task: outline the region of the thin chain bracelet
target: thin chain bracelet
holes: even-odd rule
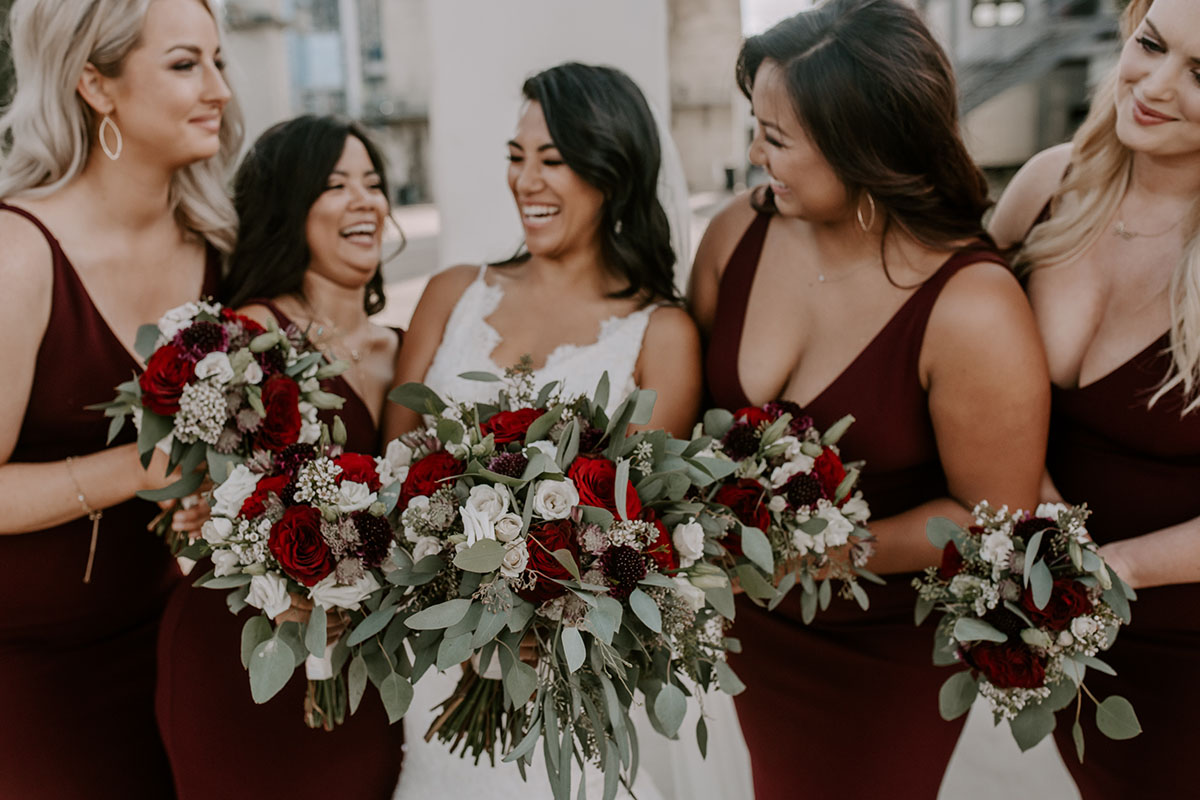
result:
[[[88,558],[83,579],[83,583],[90,583],[98,537],[99,524],[104,511],[94,509],[90,506],[74,472],[72,464],[76,457],[68,456],[65,461],[68,474],[75,488],[78,501],[88,518],[92,523],[92,530]]]

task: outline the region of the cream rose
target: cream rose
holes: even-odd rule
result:
[[[213,515],[233,518],[238,515],[244,502],[254,491],[261,476],[252,472],[243,464],[239,464],[232,470],[227,479],[213,490]]]
[[[347,513],[367,509],[377,498],[376,493],[372,492],[367,484],[350,481],[343,481],[340,485],[335,503],[340,511]]]
[[[221,548],[214,551],[212,555],[212,561],[214,568],[214,577],[220,577],[235,574],[240,572],[240,559],[234,552],[228,549]]]
[[[680,566],[684,568],[691,566],[694,562],[703,556],[704,550],[704,531],[701,525],[693,519],[675,526],[672,535],[672,541],[680,560]]]
[[[201,534],[205,541],[211,545],[216,545],[225,542],[233,529],[233,524],[231,520],[223,517],[211,517],[201,526]]]
[[[535,489],[534,500],[534,512],[545,519],[566,519],[579,502],[579,494],[572,480],[568,478],[560,480],[542,480]]]
[[[510,500],[509,490],[504,485],[476,485],[471,488],[466,502],[466,506],[484,515],[493,523],[508,511]]]
[[[509,512],[502,515],[495,521],[495,531],[497,540],[506,544],[515,540],[521,535],[523,525],[521,517],[513,513]]]
[[[223,352],[210,352],[197,362],[195,366],[195,376],[201,379],[214,378],[219,385],[224,386],[234,379],[234,371],[227,354]]]
[[[528,561],[528,551],[524,541],[513,541],[506,548],[505,554],[500,566],[500,571],[503,576],[509,578],[517,578],[522,574]]]
[[[418,562],[427,556],[440,554],[442,547],[442,542],[438,538],[430,536],[422,536],[416,538],[413,550],[413,558],[414,562]]]
[[[287,582],[283,577],[275,573],[269,573],[265,575],[257,575],[252,577],[249,590],[246,599],[247,604],[264,611],[267,615],[273,618],[288,610],[291,605],[291,600],[287,590]]]
[[[330,574],[311,588],[309,595],[313,601],[327,609],[338,608],[358,610],[362,601],[379,589],[380,585],[372,573],[368,571],[352,585],[339,585],[334,575]]]
[[[687,605],[694,612],[698,612],[704,607],[706,600],[704,590],[692,584],[686,577],[680,576],[674,576],[672,579],[676,585],[676,591]]]

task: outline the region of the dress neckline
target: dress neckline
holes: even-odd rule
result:
[[[357,391],[343,376],[339,374],[329,379],[332,383],[337,383],[339,388],[345,392],[342,396],[349,402],[355,403],[371,422],[374,427],[378,430],[381,421],[376,420],[369,407]],[[259,298],[254,298],[247,301],[244,305],[260,305],[268,309],[282,328],[293,326],[299,328],[276,304],[273,299]]]
[[[834,387],[882,341],[890,330],[904,320],[907,311],[914,306],[917,299],[935,287],[939,288],[945,281],[940,279],[945,271],[953,266],[964,256],[979,255],[982,260],[991,260],[989,251],[980,246],[969,245],[952,252],[934,272],[930,274],[888,319],[863,348],[838,373],[835,378],[809,400],[801,404],[801,408],[808,408],[816,404],[832,391]],[[732,346],[733,360],[733,375],[743,405],[751,405],[740,376],[740,357],[741,343],[744,333],[744,319],[761,255],[761,250],[769,228],[769,215],[759,212],[743,234],[743,240],[757,232],[759,240],[754,243],[759,256],[751,261],[748,273],[743,279],[746,283],[745,294],[746,306],[743,310],[743,322],[738,328],[735,341]],[[726,295],[724,283],[731,272],[728,264],[719,284],[719,294]],[[767,225],[761,222],[763,216],[767,216]],[[738,248],[742,247],[743,242],[739,241]]]
[[[1148,353],[1157,348],[1165,348],[1169,343],[1170,330],[1165,332],[1152,341],[1135,354],[1103,375],[1086,384],[1073,387],[1063,387],[1057,384],[1052,384],[1054,390],[1060,392],[1083,392],[1088,391],[1099,385],[1106,383],[1136,363],[1142,360]]]
[[[648,315],[658,308],[659,303],[652,303],[624,315],[613,314],[601,320],[598,325],[598,334],[594,341],[583,344],[566,342],[558,344],[549,352],[541,365],[533,367],[534,373],[541,373],[579,353],[601,345],[613,327],[635,319],[640,315]],[[504,342],[504,338],[489,321],[491,314],[495,312],[504,294],[504,289],[499,283],[491,284],[486,281],[487,264],[482,264],[475,282],[483,287],[482,291],[486,292],[484,312],[479,316],[479,323],[489,338],[485,360],[502,375],[507,368],[498,364],[493,357],[495,350]]]

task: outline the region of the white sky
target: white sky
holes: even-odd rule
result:
[[[780,20],[796,13],[812,4],[807,0],[741,0],[743,34],[748,36],[763,32]]]

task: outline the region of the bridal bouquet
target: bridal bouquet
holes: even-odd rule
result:
[[[211,550],[212,570],[195,583],[210,589],[234,589],[228,603],[235,614],[249,604],[263,612],[244,623],[241,652],[255,702],[266,702],[285,685],[298,665],[304,662],[309,683],[304,712],[307,725],[332,730],[361,700],[368,678],[377,686],[392,722],[406,712],[412,687],[397,671],[397,656],[404,634],[403,624],[393,622],[402,590],[384,591],[396,537],[388,515],[395,502],[403,469],[387,459],[343,452],[339,445],[328,446],[327,428],[320,434],[324,447],[295,442],[277,451],[262,450],[237,467],[212,491],[213,511],[201,532]],[[308,598],[313,604],[308,622],[275,624],[275,618],[292,608],[292,594]],[[327,612],[334,612],[348,624],[344,635],[327,643]],[[332,438],[345,441],[338,419]],[[348,688],[342,670],[349,659]]]
[[[945,518],[931,518],[926,529],[930,540],[943,550],[942,563],[913,582],[919,594],[915,613],[918,625],[935,609],[945,612],[936,629],[935,664],[965,664],[969,670],[955,673],[944,683],[939,696],[941,714],[947,721],[966,713],[978,693],[987,699],[997,723],[1005,719],[1022,751],[1031,748],[1055,728],[1055,712],[1075,702],[1075,719],[1072,731],[1078,758],[1083,761],[1084,743],[1079,719],[1085,693],[1095,704],[1098,730],[1113,739],[1129,739],[1142,731],[1129,701],[1115,695],[1099,701],[1083,682],[1088,668],[1116,675],[1096,654],[1112,646],[1120,625],[1130,622],[1130,601],[1135,593],[1103,562],[1085,528],[1087,508],[1044,503],[1032,514],[996,509],[983,502],[974,509],[975,524],[964,530]]]
[[[703,422],[704,439],[697,439],[714,457],[732,465],[727,478],[704,490],[706,513],[699,519],[711,539],[719,541],[714,561],[724,567],[752,599],[773,609],[798,582],[802,590],[801,607],[804,622],[811,622],[817,610],[829,607],[834,580],[842,597],[852,597],[866,610],[869,600],[858,579],[883,582],[864,566],[873,551],[872,538],[864,526],[871,513],[860,492],[854,490],[859,470],[845,467],[836,444],[854,419],[847,415],[822,434],[795,403],[777,400],[759,407],[746,407],[732,413],[719,409],[707,412]]]
[[[403,437],[410,464],[397,509],[408,548],[397,552],[400,567],[387,580],[413,588],[404,605],[414,657],[413,681],[432,665],[443,670],[474,659],[427,734],[449,742],[451,749],[516,762],[523,775],[539,742],[555,798],[571,797],[572,761],[597,763],[605,775],[605,798],[614,797],[619,781],[632,782],[639,758],[629,710],[639,689],[654,728],[674,738],[687,711],[687,686],[737,693],[743,687],[725,661],[727,620],[716,607],[732,610],[732,591],[720,570],[701,561],[705,535],[691,519],[702,507],[683,498],[695,485],[716,480],[685,443],[657,430],[626,436],[628,425],[648,422],[654,393],[637,391],[607,418],[607,377],[602,378],[594,399],[555,397],[552,384],[534,396],[526,376],[510,372],[511,390],[501,391],[496,405],[448,406],[426,387],[411,383],[393,392],[394,401],[433,416],[429,430]]]

